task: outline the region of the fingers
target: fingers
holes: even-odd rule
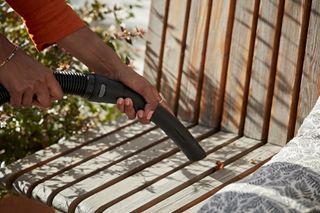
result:
[[[48,73],[46,77],[47,83],[48,88],[51,96],[53,100],[58,100],[62,98],[63,96],[63,92],[60,85],[55,78],[52,73]]]
[[[10,104],[14,107],[19,107],[21,106],[22,94],[24,93],[18,92],[13,92],[13,95],[11,95],[10,100]]]
[[[147,103],[144,109],[144,111],[141,110],[140,113],[140,115],[138,115],[138,119],[142,124],[146,124],[149,123],[154,111],[154,109],[152,105],[148,103]]]
[[[35,90],[35,91],[34,95],[35,94],[37,98],[37,100],[42,107],[47,108],[51,107],[51,99],[48,87],[46,85],[42,84],[40,84]]]
[[[122,99],[124,98],[119,98],[117,101],[117,108],[118,108],[120,112],[125,113],[128,117],[130,119],[135,119],[136,117],[135,109],[134,109],[132,100],[130,98]]]
[[[31,89],[26,90],[22,97],[22,105],[26,107],[30,107],[32,105],[34,92],[33,89],[29,88]]]
[[[124,113],[124,99],[123,98],[119,98],[117,101],[117,107],[120,112]]]
[[[132,100],[130,98],[126,98],[124,102],[125,102],[124,106],[125,112],[129,119],[134,119],[136,116],[135,109],[134,109]]]
[[[129,98],[124,99],[120,97],[117,101],[117,107],[120,112],[125,113],[128,117],[130,119],[134,119],[137,117],[140,123],[145,124],[146,124],[150,123],[150,119],[151,119],[155,109],[160,104],[165,108],[171,113],[173,114],[171,110],[164,99],[163,100],[159,94],[160,93],[156,93],[153,98],[153,100],[158,100],[158,96],[159,97],[160,101],[153,101],[153,103],[147,103],[145,106],[144,110],[138,110],[136,113],[135,111],[132,100]]]

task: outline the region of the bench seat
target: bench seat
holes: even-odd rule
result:
[[[223,186],[239,179],[250,171],[254,170],[280,150],[280,146],[264,144],[257,140],[237,136],[236,134],[220,131],[216,132],[210,128],[199,125],[185,124],[193,135],[199,140],[202,146],[208,154],[207,158],[198,162],[190,162],[177,148],[173,142],[168,139],[164,133],[153,125],[142,125],[136,122],[131,123],[120,121],[109,126],[110,130],[100,137],[89,141],[77,142],[76,137],[68,142],[62,141],[58,144],[41,151],[8,166],[5,171],[1,171],[1,182],[12,182],[12,186],[18,193],[51,205],[64,212],[121,212],[146,210],[150,212],[173,211],[182,208],[189,208],[208,197]],[[224,165],[224,169],[218,169],[217,160]],[[18,166],[25,165],[21,171]],[[49,153],[44,157],[44,152]],[[41,160],[36,156],[42,156]]]

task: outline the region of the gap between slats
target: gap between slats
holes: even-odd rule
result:
[[[34,165],[18,171],[10,175],[6,178],[6,187],[7,189],[11,189],[15,180],[19,177],[26,173],[31,171],[36,168],[44,165],[47,163],[52,161],[58,158],[68,154],[74,151],[79,149],[84,146],[94,142],[102,138],[107,136],[136,123],[138,121],[133,121],[117,128],[107,133],[90,140],[87,141],[73,148],[67,150],[48,158],[48,159],[35,163]]]
[[[246,75],[244,85],[244,93],[243,97],[244,97],[242,106],[241,111],[239,127],[239,135],[243,136],[244,130],[245,120],[248,101],[249,88],[251,75],[252,67],[254,52],[255,41],[258,21],[260,4],[260,0],[256,0],[255,2],[253,14],[252,25],[251,33],[250,38],[249,48],[248,61],[246,71]]]
[[[182,76],[183,66],[185,58],[185,50],[186,46],[187,34],[188,30],[190,13],[191,5],[191,0],[187,0],[186,12],[185,14],[183,30],[182,39],[180,49],[179,63],[177,80],[174,92],[175,92],[175,95],[173,109],[174,114],[177,115],[179,105],[178,105],[180,94],[181,80]]]
[[[234,20],[236,7],[236,0],[232,0],[230,5],[229,12],[226,35],[226,41],[224,45],[224,55],[222,67],[222,72],[219,87],[219,95],[217,103],[218,107],[217,110],[218,118],[219,128],[221,128],[221,122],[222,118],[223,106],[225,99],[224,99],[226,87],[227,73],[228,69],[230,52],[232,37],[232,33],[234,24]]]
[[[200,180],[213,173],[214,172],[219,171],[215,168],[211,170],[209,170],[201,174],[196,177],[191,179],[166,193],[162,195],[161,195],[154,200],[153,200],[134,210],[134,212],[140,212],[145,210],[149,208],[159,202],[174,194],[187,187]],[[235,156],[234,156],[222,163],[225,165],[228,165],[238,159],[249,153],[255,149],[263,145],[260,143],[250,148]],[[248,174],[250,174],[252,172],[249,170]],[[240,179],[243,178],[242,176]]]
[[[31,198],[33,189],[38,185],[54,177],[65,172],[66,171],[71,169],[85,162],[111,150],[139,137],[147,133],[156,129],[157,129],[157,127],[153,127],[143,131],[142,132],[131,137],[125,139],[116,144],[109,147],[89,156],[89,157],[84,158],[81,160],[77,162],[67,166],[60,170],[41,179],[30,184],[30,185],[26,193],[27,197]],[[159,140],[160,142],[163,140],[167,139],[169,137],[166,137]],[[136,153],[133,153],[130,155],[134,155]],[[130,156],[126,156],[124,157],[128,157]],[[138,149],[137,152],[139,151]]]
[[[280,42],[282,23],[284,12],[285,0],[280,0],[280,2],[278,6],[278,10],[276,24],[275,28],[276,28],[274,41],[273,44],[270,73],[269,76],[269,80],[266,98],[266,104],[264,119],[263,123],[262,130],[261,140],[266,143],[268,139],[268,135],[270,118],[272,105],[272,101],[274,90],[276,73],[277,69],[277,65],[278,57]]]
[[[296,69],[296,74],[293,89],[293,93],[291,102],[290,115],[288,126],[287,141],[291,140],[294,136],[297,117],[298,106],[300,94],[300,88],[302,77],[304,60],[306,48],[308,29],[310,17],[311,9],[311,5],[312,1],[310,0],[306,0],[303,11],[302,28],[300,36],[299,47],[298,57]]]
[[[230,164],[226,166],[222,169],[204,178],[197,182],[163,201],[158,203],[154,206],[147,210],[146,213],[157,212],[179,212],[184,211],[189,212],[194,212],[200,209],[204,202],[223,187],[229,184],[232,179],[236,177],[242,178],[240,174],[247,171],[269,158],[278,152],[281,148],[280,146],[272,145],[268,144],[261,147],[238,159]],[[190,206],[192,209],[189,211]]]
[[[197,198],[188,204],[181,207],[174,211],[176,213],[187,211],[189,209],[198,204],[214,195],[214,194],[226,186],[230,184],[240,180],[253,173],[254,172],[262,166],[272,158],[272,156],[255,165],[251,168],[234,177],[227,181],[223,183],[217,187],[213,189],[201,196]]]
[[[254,49],[254,53],[249,90],[244,130],[244,136],[266,142],[269,123],[271,103],[274,87],[274,77],[276,70],[276,65],[278,53],[282,19],[284,11],[284,0],[273,2],[266,0],[265,1],[261,1],[256,36],[256,40]]]
[[[152,165],[180,151],[179,148],[173,148],[171,149],[165,153],[141,165],[130,170],[122,175],[118,176],[118,177],[113,179],[98,187],[83,194],[78,196],[77,198],[73,200],[69,206],[68,212],[74,212],[76,208],[81,201],[94,194],[102,190],[107,187],[116,183]],[[51,204],[55,196],[64,189],[65,189],[74,184],[73,181],[71,185],[70,183],[67,187],[61,187],[51,193],[48,199],[48,204],[50,203]],[[211,130],[205,133],[195,137],[198,141],[203,139],[215,133]],[[88,178],[93,175],[85,175],[85,178],[81,178],[81,180]],[[80,180],[78,179],[74,182],[79,182]]]
[[[160,91],[161,82],[162,74],[162,70],[163,62],[164,52],[165,40],[167,31],[168,23],[168,16],[169,10],[170,0],[166,0],[165,9],[165,13],[163,21],[163,26],[161,38],[161,44],[159,56],[159,61],[157,73],[156,86],[157,90]]]
[[[162,174],[138,187],[120,196],[119,196],[111,201],[104,204],[97,209],[97,212],[101,212],[110,207],[116,203],[132,195],[141,190],[142,190],[156,182],[185,167],[193,163],[189,161],[187,161],[178,166],[163,174]],[[220,144],[219,144],[208,150],[207,146],[205,146],[205,148],[207,155],[212,153],[226,146],[234,141],[239,138],[236,136],[231,137],[231,138],[226,140]],[[175,161],[178,155],[181,156],[182,153],[177,153],[177,154],[168,159],[169,160]],[[218,134],[224,134],[220,132],[219,132],[214,135],[209,137],[215,137],[217,134],[217,138],[222,137]],[[201,142],[202,146],[206,142],[203,142],[205,141]]]
[[[236,6],[234,18],[234,25],[232,33],[232,37],[230,51],[230,57],[226,77],[225,92],[223,102],[223,107],[221,125],[221,129],[226,130],[243,136],[244,123],[246,114],[246,108],[248,97],[251,73],[254,50],[257,25],[260,5],[260,0],[251,1],[245,0],[238,0]]]
[[[60,192],[76,183],[81,181],[93,175],[97,174],[102,171],[124,160],[141,152],[164,141],[168,139],[167,135],[166,137],[156,140],[148,145],[137,150],[114,161],[113,162],[106,165],[97,169],[96,169],[89,173],[84,175],[79,178],[72,181],[68,183],[62,187],[60,187],[53,191],[49,196],[47,200],[47,204],[50,206],[52,205],[52,202],[55,196]],[[143,134],[139,134],[139,136],[133,138],[138,138]],[[191,127],[195,126],[192,124],[188,126]],[[34,188],[32,189],[30,189],[31,194]],[[128,142],[131,140],[125,140]],[[37,185],[33,186],[36,187],[36,186]],[[40,181],[43,182],[45,181]]]
[[[241,139],[230,144],[232,148],[232,146],[240,146],[235,153],[231,154],[232,156],[228,157],[227,159],[221,160],[222,154],[221,152],[218,159],[213,153],[203,160],[195,163],[182,170],[184,171],[179,171],[179,173],[171,175],[163,180],[156,183],[152,188],[156,188],[160,187],[159,192],[155,193],[150,191],[146,189],[137,193],[132,197],[130,197],[113,206],[109,210],[120,210],[119,207],[124,208],[129,210],[127,211],[139,212],[143,211],[178,192],[216,171],[216,167],[214,166],[204,169],[209,161],[213,161],[213,166],[216,160],[224,161],[224,164],[227,165],[247,154],[252,151],[261,146],[262,144],[257,141],[253,140],[249,140],[248,142],[241,141]],[[188,171],[188,167],[192,170],[188,172],[192,177],[184,177],[183,183],[179,183],[182,181],[180,175],[184,174]],[[174,184],[168,188],[166,186],[172,178]],[[250,145],[244,149],[244,144]],[[200,166],[200,168],[196,169],[196,166]],[[134,199],[136,203],[131,203]],[[235,143],[239,145],[231,145]],[[151,197],[147,197],[148,193]],[[140,202],[136,201],[137,198]],[[173,175],[179,175],[176,177]],[[244,143],[241,145],[239,144]],[[193,173],[196,172],[196,174]]]

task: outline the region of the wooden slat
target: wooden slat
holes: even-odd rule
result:
[[[109,208],[108,211],[128,212],[131,211],[141,212],[152,206],[171,195],[175,193],[192,184],[207,175],[215,171],[216,161],[224,162],[241,154],[246,150],[257,146],[260,142],[255,140],[242,138],[224,147],[209,155],[203,160],[194,163],[164,178],[148,187],[125,199]]]
[[[265,145],[255,150],[237,161],[239,161],[238,163],[245,167],[251,164],[248,169],[244,169],[241,174],[237,174],[230,178],[224,179],[222,180],[221,184],[217,187],[212,189],[206,193],[202,195],[193,201],[181,207],[174,212],[178,212],[183,210],[183,212],[195,212],[199,210],[206,202],[208,202],[212,195],[213,195],[227,185],[240,180],[244,178],[254,172],[259,168],[265,164],[270,158],[278,152],[280,151],[281,147],[276,145],[268,144]],[[256,160],[257,162],[256,164],[252,164],[252,160]],[[245,162],[242,161],[244,160]]]
[[[65,170],[69,170],[81,164],[93,161],[97,161],[92,158],[100,158],[105,155],[105,153],[125,143],[124,145],[131,144],[131,141],[140,136],[149,135],[153,136],[152,132],[148,134],[145,134],[149,131],[153,129],[155,125],[152,124],[148,125],[144,125],[137,123],[107,136],[90,144],[63,156],[42,166],[38,167],[31,171],[22,175],[16,179],[15,184],[15,189],[20,192],[28,195],[26,196],[31,196],[31,193],[35,186],[47,180],[60,174]],[[162,134],[157,134],[152,138],[158,138],[165,137],[165,133],[159,132]],[[27,182],[30,184],[19,184],[24,182],[27,183]],[[32,180],[32,182],[28,182],[28,181]]]
[[[167,101],[171,109],[175,109],[176,93],[176,87],[180,84],[182,68],[184,57],[184,47],[185,47],[188,22],[190,6],[190,0],[183,0],[181,1],[170,1],[168,19],[168,23],[165,41],[161,81],[160,91],[164,97]]]
[[[243,111],[246,107],[246,103],[245,99],[247,95],[245,91],[248,86],[248,79],[250,76],[256,29],[259,9],[260,0],[238,0],[236,6],[230,53],[230,56],[226,84],[226,88],[224,100],[223,116],[221,125],[222,129],[230,131],[235,133],[242,134],[241,122],[242,122],[244,116]]]
[[[35,188],[33,192],[33,197],[42,201],[51,203],[53,200],[53,205],[57,208],[67,211],[67,206],[78,197],[91,191],[96,189],[98,187],[106,187],[110,184],[115,183],[171,155],[179,151],[171,140],[167,140],[145,149],[128,158],[126,158],[118,162],[117,159],[112,159],[116,156],[126,155],[127,149],[129,154],[133,149],[136,150],[141,149],[140,144],[147,143],[155,139],[150,139],[146,136],[137,138],[134,143],[132,142],[131,148],[124,146],[117,147],[117,149],[111,150],[98,158],[92,160],[69,170],[42,183]],[[210,129],[197,126],[191,129],[191,132],[196,136],[201,136],[202,134],[211,133]],[[111,162],[115,160],[115,164]],[[69,186],[69,189],[64,187]]]
[[[12,164],[8,165],[0,171],[0,181],[2,185],[6,185],[6,187],[10,188],[15,179],[21,175],[35,168],[45,164],[73,151],[78,149],[108,135],[118,131],[134,123],[126,119],[118,119],[117,121],[111,122],[105,126],[92,129],[87,133],[85,133],[80,136],[74,136],[70,138],[66,139],[62,139],[56,144],[50,146],[44,149],[40,150],[33,154],[17,161],[13,162]]]
[[[320,1],[314,0],[316,1],[312,1],[312,6],[310,16],[309,27],[308,31],[306,49],[303,67],[303,73],[301,83],[299,100],[298,107],[298,112],[296,126],[296,132],[301,125],[303,120],[308,114],[311,110],[319,96],[319,92],[317,92],[319,87],[320,65],[320,45],[319,41],[320,35]]]
[[[206,54],[204,68],[204,75],[202,88],[199,121],[199,123],[215,128],[219,126],[219,115],[221,114],[221,110],[218,106],[219,102],[221,102],[222,88],[224,83],[221,83],[222,75],[226,72],[225,68],[225,64],[228,59],[228,52],[231,36],[235,6],[235,1],[213,0],[210,21],[210,26],[207,44]]]
[[[157,82],[158,76],[160,77],[160,72],[162,68],[163,50],[164,45],[167,26],[167,18],[168,8],[168,4],[170,0],[165,0],[161,1],[153,0],[151,4],[149,21],[149,25],[147,33],[146,49],[145,56],[144,71],[144,75],[152,84],[156,86]]]
[[[266,140],[269,123],[269,119],[273,90],[279,44],[284,5],[284,0],[275,1],[269,0],[262,0],[260,4],[260,9],[254,51],[254,55],[250,82],[249,93],[246,116],[244,131],[244,135],[252,138],[265,141]]]
[[[198,95],[198,87],[202,87],[199,84],[199,79],[203,73],[202,74],[206,47],[207,37],[211,12],[212,0],[202,0],[198,1],[192,1],[191,6],[190,13],[190,17],[188,26],[188,30],[186,43],[185,54],[180,87],[176,90],[179,109],[178,114],[182,119],[190,122],[194,122],[195,113],[196,107],[196,102]]]
[[[272,107],[268,137],[268,142],[279,145],[283,145],[287,142],[287,138],[289,119],[292,102],[291,103],[292,98],[299,98],[297,97],[293,97],[294,93],[294,84],[296,75],[298,59],[301,37],[304,13],[303,12],[305,7],[306,1],[302,0],[296,1],[286,1],[281,34],[280,43],[276,76],[274,93],[272,103]]]
[[[180,169],[192,163],[183,155],[184,154],[180,152],[167,158],[125,179],[120,182],[113,185],[103,190],[88,198],[79,204],[78,209],[81,209],[82,212],[87,212],[91,211],[100,212],[104,210],[115,203],[148,186],[159,180]],[[221,148],[225,145],[233,141],[237,137],[236,135],[224,132],[219,132],[201,141],[201,145],[205,150],[207,152]]]
[[[147,210],[146,212],[172,212],[176,210],[185,206],[195,205],[196,203],[192,202],[200,197],[203,198],[207,193],[219,187],[233,178],[250,169],[256,165],[264,161],[269,158],[275,154],[279,151],[281,147],[269,144],[267,144],[255,150],[244,156],[232,163],[226,166],[223,170],[219,170],[184,189],[166,199]],[[193,212],[199,210],[195,208]],[[253,159],[255,163],[253,165]]]
[[[15,187],[24,194],[31,196],[32,190],[40,184],[50,179],[58,176],[71,170],[82,170],[82,173],[74,173],[73,179],[78,178],[88,173],[93,172],[101,167],[105,167],[120,158],[124,158],[128,155],[136,152],[138,147],[142,148],[153,142],[166,138],[165,134],[157,129],[151,131],[150,127],[155,125],[143,125],[138,123],[132,128],[128,128],[102,139],[98,142],[90,146],[86,146],[81,149],[61,157],[54,161],[50,162],[27,173],[19,177],[15,182]],[[99,162],[103,162],[100,167],[98,166],[92,166]],[[20,183],[29,183],[25,186]],[[142,143],[141,140],[145,140]],[[120,151],[124,149],[126,151]]]

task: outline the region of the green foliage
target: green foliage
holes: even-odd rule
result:
[[[0,111],[0,162],[4,162],[7,164],[45,147],[57,142],[62,137],[68,137],[75,134],[87,131],[88,129],[98,125],[102,125],[120,115],[113,106],[101,104],[94,104],[78,97],[68,96],[55,103],[51,109],[42,109],[37,107],[17,109],[5,104]],[[124,27],[123,22],[129,18],[133,17],[132,8],[139,5],[114,6],[110,7],[95,0],[91,3],[86,2],[83,7],[78,8],[77,12],[90,25],[97,21],[103,21],[108,14],[114,17],[115,23],[112,31],[97,26],[92,28],[108,45],[114,49],[125,63],[130,64],[130,57],[127,50],[121,48],[131,42],[133,38],[142,36],[143,31],[139,29],[128,30]],[[21,20],[3,0],[0,0],[0,33],[4,35],[12,42],[17,44],[28,54],[34,57],[43,64],[53,70],[60,69],[67,69],[70,65],[74,71],[81,72],[88,72],[87,68],[77,60],[65,53],[56,46],[49,47],[44,52],[37,52],[31,41],[25,28]],[[124,12],[128,14],[125,18],[120,18],[117,12]]]

